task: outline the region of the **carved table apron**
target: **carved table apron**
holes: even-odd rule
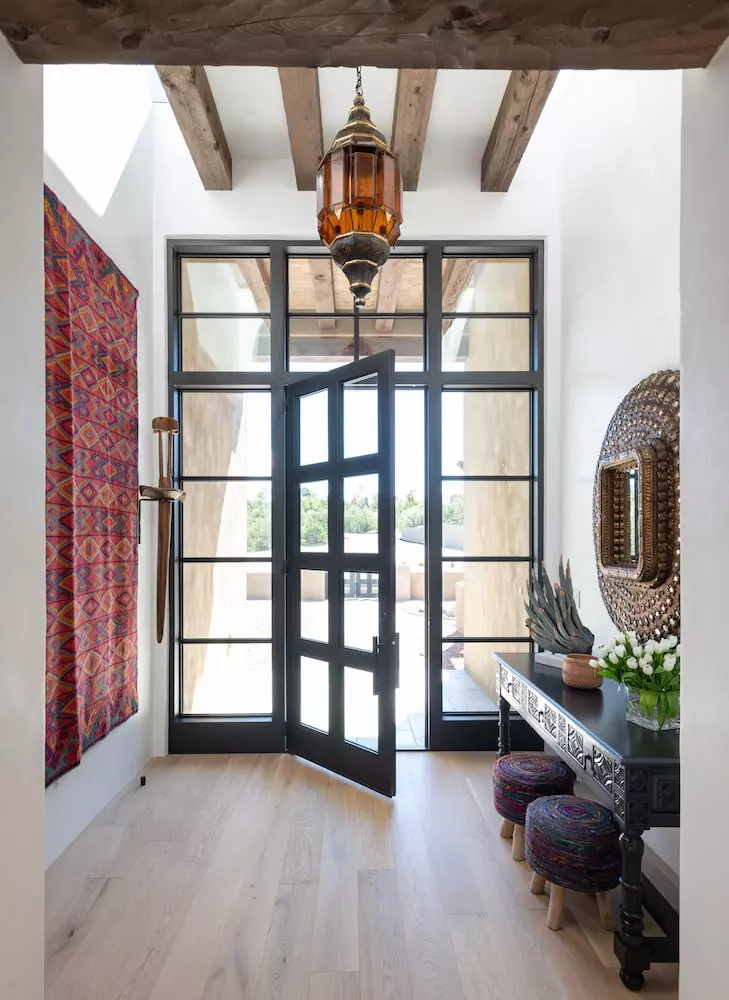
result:
[[[499,691],[499,756],[510,752],[510,710],[514,708],[557,754],[565,760],[598,798],[611,806],[620,829],[623,864],[619,931],[615,933],[614,950],[621,963],[620,978],[629,989],[640,990],[644,983],[643,973],[654,962],[678,962],[678,914],[642,874],[643,832],[650,827],[679,827],[680,812],[679,732],[651,732],[625,720],[625,693],[612,681],[606,679],[601,689],[588,691],[564,687],[559,669],[536,662],[533,654],[497,654],[497,687]],[[643,906],[651,913],[666,937],[644,936]]]

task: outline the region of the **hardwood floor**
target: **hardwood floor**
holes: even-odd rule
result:
[[[569,895],[562,931],[546,929],[547,897],[532,896],[527,866],[510,860],[511,842],[500,839],[491,794],[491,753],[410,753],[398,755],[398,797],[392,803],[288,756],[172,757],[151,763],[145,784],[118,797],[51,868],[47,876],[47,1000],[341,1000],[610,1000],[628,996],[618,981],[610,934],[601,929],[594,900]],[[660,1000],[677,998],[677,967],[657,966],[648,973],[644,996]]]

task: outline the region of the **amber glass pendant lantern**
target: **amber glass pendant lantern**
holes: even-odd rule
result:
[[[346,275],[357,307],[363,305],[378,271],[388,259],[391,249],[399,238],[402,219],[402,180],[397,160],[391,151],[384,136],[373,123],[362,93],[361,68],[357,69],[356,95],[347,122],[337,134],[331,147],[320,163],[317,174],[318,220],[319,235],[329,249],[333,259]]]

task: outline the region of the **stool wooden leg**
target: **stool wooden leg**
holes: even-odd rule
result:
[[[596,897],[600,918],[601,926],[608,931],[616,931],[616,923],[611,902],[610,894],[607,892],[598,892]]]
[[[513,836],[515,824],[507,819],[503,818],[501,822],[500,831],[500,836],[505,839],[509,839]]]
[[[525,861],[525,829],[523,826],[515,824],[514,828],[512,848],[512,858],[516,861]]]
[[[542,895],[545,891],[546,879],[536,873],[533,872],[530,889],[531,893],[535,895]]]
[[[560,929],[565,901],[566,890],[563,887],[551,884],[550,897],[547,920],[547,925],[549,929],[556,931]]]

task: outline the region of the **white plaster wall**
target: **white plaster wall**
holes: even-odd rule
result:
[[[595,466],[607,425],[619,401],[640,379],[661,368],[677,368],[679,363],[679,234],[681,79],[680,72],[582,72],[573,74],[565,95],[561,122],[563,390],[562,510],[564,555],[571,560],[575,588],[580,589],[582,618],[600,642],[616,632],[599,594],[592,530],[592,495]]]
[[[0,823],[0,997],[21,1000],[42,1000],[44,932],[43,831],[45,648],[45,394],[43,273],[42,136],[42,69],[22,66],[0,36],[0,93],[7,96],[0,103],[0,328],[3,362],[0,368],[0,424],[3,428],[2,445],[3,484],[0,493],[0,549],[3,569],[0,575],[0,621],[3,639],[0,655],[0,782],[3,794],[3,811]]]
[[[152,711],[151,653],[153,640],[152,623],[156,558],[156,535],[153,529],[154,518],[146,508],[143,512],[143,535],[139,555],[138,625],[139,712],[82,755],[81,765],[56,781],[46,791],[45,859],[48,866],[78,835],[114,796],[137,777],[151,755]],[[153,415],[167,411],[152,406],[152,346],[153,336],[152,279],[152,193],[153,127],[151,115],[143,128],[103,215],[96,213],[49,158],[45,160],[45,180],[72,213],[139,291],[138,311],[139,432],[140,482],[156,483],[151,425]]]
[[[605,608],[599,590],[592,532],[592,493],[596,461],[609,420],[621,399],[639,380],[658,369],[679,367],[680,306],[679,271],[681,80],[680,72],[574,72],[566,89],[554,138],[561,148],[562,302],[562,552],[571,562],[574,585],[579,592],[581,617],[600,643],[617,631]],[[654,830],[645,838],[675,873],[679,866],[679,836],[676,830]]]
[[[686,1000],[726,995],[726,980],[726,902],[729,891],[729,858],[722,848],[729,825],[729,796],[721,771],[729,755],[727,704],[729,700],[729,673],[722,643],[727,614],[726,575],[729,562],[729,522],[727,515],[729,488],[729,393],[726,386],[729,367],[729,245],[726,238],[729,215],[729,46],[725,46],[707,70],[685,72],[682,141],[681,269],[682,451],[681,470],[682,490],[682,654],[686,667],[683,675],[681,749],[682,762],[681,943],[680,995]]]
[[[439,189],[405,194],[403,239],[465,239],[538,238],[546,240],[546,404],[546,554],[551,563],[558,558],[560,525],[559,477],[560,463],[560,266],[557,176],[557,148],[549,140],[549,121],[554,112],[548,105],[508,195],[481,194],[473,179],[456,170],[449,189],[447,177],[441,178]],[[154,399],[166,413],[167,358],[166,345],[166,267],[165,244],[166,238],[310,239],[316,243],[316,194],[275,185],[257,172],[243,180],[236,169],[233,192],[204,192],[169,105],[155,104],[154,269],[155,303]],[[165,754],[167,697],[166,649],[159,647],[154,662],[155,692],[154,753]]]

